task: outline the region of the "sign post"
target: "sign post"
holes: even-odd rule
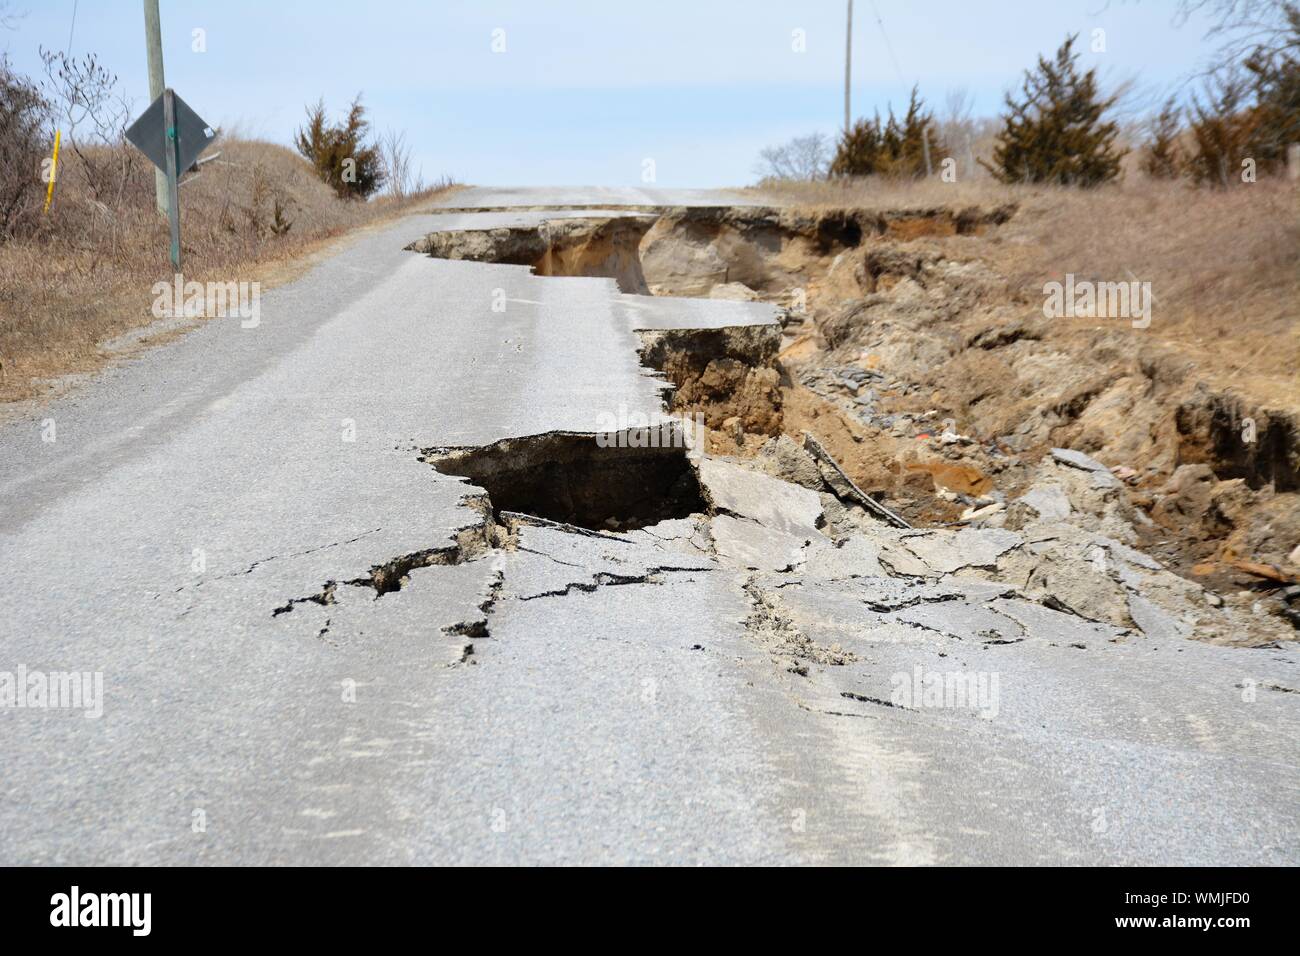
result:
[[[173,267],[178,273],[181,269],[180,224],[178,197],[178,160],[175,99],[173,90],[169,87],[163,91],[163,107],[166,142],[165,156],[170,234],[171,258]]]
[[[179,272],[181,265],[180,220],[178,197],[179,175],[196,164],[199,156],[216,134],[169,86],[141,115],[126,132],[126,138],[142,152],[166,177],[167,209],[170,227],[170,257],[173,267]]]

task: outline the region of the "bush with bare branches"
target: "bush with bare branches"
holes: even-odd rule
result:
[[[831,141],[825,134],[815,132],[808,135],[795,137],[783,144],[761,149],[755,171],[762,180],[788,181],[815,181],[826,177],[831,159]]]
[[[48,141],[47,130],[51,114],[50,105],[36,85],[12,70],[7,57],[0,57],[0,241],[32,231],[36,226],[43,184],[42,165]]]

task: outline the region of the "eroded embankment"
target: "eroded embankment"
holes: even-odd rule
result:
[[[669,410],[703,417],[710,452],[734,454],[780,471],[774,438],[812,433],[860,487],[915,523],[1015,528],[1048,514],[1148,549],[1179,572],[1227,592],[1226,598],[1300,617],[1300,550],[1300,426],[1295,415],[1197,379],[1195,370],[1152,339],[1113,324],[1082,327],[1044,318],[1041,301],[1023,298],[980,254],[1015,208],[785,211],[758,207],[710,207],[544,220],[537,226],[435,233],[411,247],[432,255],[528,265],[541,274],[613,277],[623,292],[769,303],[779,324],[640,331],[642,361],[670,381]],[[1106,474],[1081,489],[1053,449],[1076,449]]]

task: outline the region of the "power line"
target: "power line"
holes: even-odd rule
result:
[[[899,80],[905,87],[907,83],[903,75],[897,58],[895,55],[876,5],[875,0],[870,0],[871,7],[877,23],[886,49]]]
[[[74,35],[78,4],[78,0],[74,0],[74,4],[67,48],[65,55],[70,57],[71,49]]]

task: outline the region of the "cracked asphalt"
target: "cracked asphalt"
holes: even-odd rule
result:
[[[688,521],[604,537],[525,526],[514,549],[485,548],[459,563],[420,565],[418,560],[484,523],[463,497],[473,489],[419,460],[420,451],[554,431],[595,431],[603,414],[659,414],[661,389],[637,358],[636,328],[710,327],[753,308],[621,296],[610,279],[535,277],[524,267],[432,259],[403,249],[427,232],[532,221],[526,211],[416,215],[351,238],[297,281],[264,293],[259,327],[215,318],[0,426],[0,670],[102,671],[103,717],[91,721],[75,710],[0,709],[0,863],[130,864],[579,863],[1297,863],[1300,659],[1293,648],[1215,648],[1177,637],[1134,639],[960,574],[1022,544],[997,537],[891,539],[838,549],[811,547],[817,508],[715,468],[713,495],[727,507],[708,548]],[[645,190],[474,190],[451,197],[449,207],[732,204],[731,195]],[[998,675],[998,715],[891,703],[893,677],[918,667]],[[385,593],[347,582],[416,555],[402,588]],[[798,561],[763,561],[793,541]],[[308,600],[332,583],[333,603]]]

